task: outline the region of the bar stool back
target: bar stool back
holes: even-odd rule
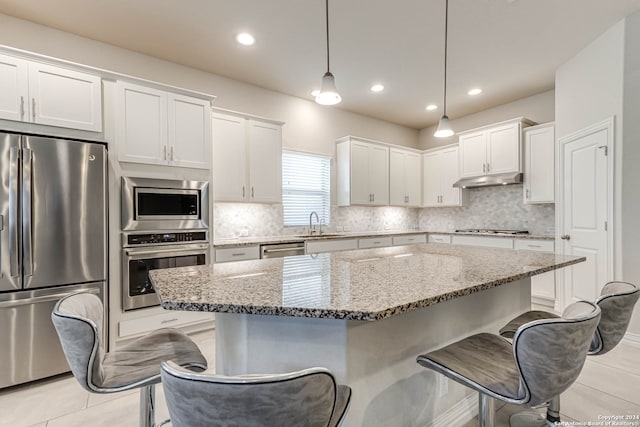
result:
[[[162,382],[173,427],[196,427],[219,426],[268,427],[294,426],[317,427],[336,427],[345,416],[349,405],[351,390],[348,386],[337,385],[331,372],[324,368],[312,368],[290,373],[269,375],[228,376],[191,373],[170,361],[162,364]]]
[[[95,295],[88,293],[76,293],[62,299],[56,304],[52,313],[52,320],[58,334],[63,350],[74,376],[83,388],[92,393],[111,393],[137,388],[141,389],[140,425],[146,427],[154,426],[154,385],[160,382],[160,363],[167,360],[172,360],[183,366],[198,370],[206,370],[206,360],[195,343],[182,332],[172,329],[160,329],[106,354],[102,342],[103,306],[101,300]]]

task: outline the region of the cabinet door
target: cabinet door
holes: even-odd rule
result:
[[[440,166],[441,200],[441,206],[462,206],[462,189],[453,187],[453,184],[460,179],[459,168],[459,151],[458,147],[451,147],[440,152]]]
[[[554,126],[548,126],[546,127],[529,130],[525,130],[525,172],[524,176],[525,198],[525,203],[554,203],[555,199],[555,139]]]
[[[213,177],[212,188],[212,197],[213,201],[238,202],[246,200],[248,196],[247,165],[246,125],[247,120],[239,117],[214,113],[212,117],[212,143],[213,147],[212,162]]]
[[[421,187],[422,182],[421,177],[421,159],[419,154],[411,152],[405,154],[404,168],[405,176],[405,191],[407,195],[407,206],[417,207],[421,206],[421,198],[422,194]]]
[[[26,61],[22,59],[4,55],[0,55],[0,118],[9,120],[20,121],[27,121],[29,116],[28,105],[28,66]]]
[[[405,151],[394,149],[390,149],[389,156],[389,204],[396,206],[404,206],[408,203],[406,199],[407,195],[405,173]]]
[[[116,137],[118,142],[119,160],[138,163],[161,164],[167,164],[167,97],[165,92],[119,81],[117,85],[118,99]]]
[[[168,133],[169,159],[172,165],[196,168],[208,169],[210,155],[209,150],[211,138],[211,118],[210,103],[204,100],[175,94],[168,94]]]
[[[521,171],[520,156],[520,123],[514,123],[507,125],[498,127],[487,130],[487,159],[488,167],[487,174],[492,175],[496,174]]]
[[[369,175],[370,191],[373,195],[372,200],[373,205],[389,205],[389,149],[390,148],[371,144],[369,148]]]
[[[440,206],[440,190],[441,186],[440,181],[441,181],[440,164],[440,153],[436,152],[428,153],[423,155],[423,206],[428,207],[435,207]]]
[[[99,132],[102,130],[102,93],[100,77],[84,73],[38,63],[29,63],[29,87],[31,118],[34,123],[70,128]]]
[[[254,202],[271,203],[281,203],[282,199],[282,145],[281,126],[249,119],[249,175],[250,179],[249,200]]]
[[[371,204],[371,195],[369,179],[369,144],[354,141],[351,143],[350,164],[350,187],[351,198],[350,203],[354,205],[367,205]]]
[[[461,135],[459,139],[460,153],[460,171],[461,177],[470,177],[481,176],[486,173],[486,132],[476,132],[471,134]]]

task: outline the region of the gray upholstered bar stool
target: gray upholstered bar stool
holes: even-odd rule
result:
[[[350,387],[343,385],[337,385],[331,372],[324,368],[312,368],[284,374],[229,376],[200,374],[188,371],[170,361],[162,364],[162,379],[164,392],[173,427],[202,427],[225,426],[264,427],[298,426],[313,427],[337,427],[348,410],[351,393]]]
[[[500,336],[487,333],[473,335],[435,351],[418,356],[417,361],[420,365],[438,372],[459,383],[479,392],[479,427],[495,426],[494,398],[509,403],[532,407],[545,403],[568,388],[577,378],[581,371],[596,327],[600,317],[600,310],[595,304],[588,302],[577,302],[567,307],[562,317],[533,321],[520,326],[515,333],[512,344]]]
[[[606,283],[602,289],[601,294],[595,302],[601,309],[601,316],[587,355],[602,355],[613,349],[622,339],[627,329],[635,306],[640,296],[640,289],[634,284],[626,282],[615,281]],[[536,412],[526,412],[515,414],[511,417],[511,427],[519,426],[524,427],[546,426],[550,423],[560,423],[560,395],[553,398],[547,405],[546,421]],[[512,339],[518,327],[531,321],[547,318],[558,318],[556,314],[544,311],[528,311],[512,320],[499,331],[501,336]]]
[[[180,331],[172,329],[161,329],[153,332],[109,353],[105,353],[102,341],[103,307],[101,300],[95,295],[88,293],[77,293],[61,299],[56,305],[52,313],[52,320],[60,339],[63,350],[74,376],[83,388],[94,393],[113,393],[140,387],[140,425],[146,427],[154,426],[154,385],[160,382],[160,365],[163,361],[172,360],[180,365],[201,371],[207,368],[206,360],[194,342]]]

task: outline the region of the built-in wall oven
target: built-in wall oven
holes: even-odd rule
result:
[[[160,303],[147,274],[153,269],[201,265],[209,264],[210,260],[208,221],[208,183],[197,181],[183,181],[125,177],[122,181],[122,302],[124,311],[154,306]]]

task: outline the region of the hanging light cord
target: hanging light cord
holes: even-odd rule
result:
[[[327,63],[327,72],[330,72],[330,68],[329,43],[329,14],[328,10],[329,4],[329,0],[326,0],[326,9],[325,7],[326,13],[326,43]]]
[[[445,39],[444,48],[445,46],[444,53],[444,93],[443,112],[446,117],[446,111],[447,89],[447,50],[448,28],[448,0],[446,0],[445,7]]]

